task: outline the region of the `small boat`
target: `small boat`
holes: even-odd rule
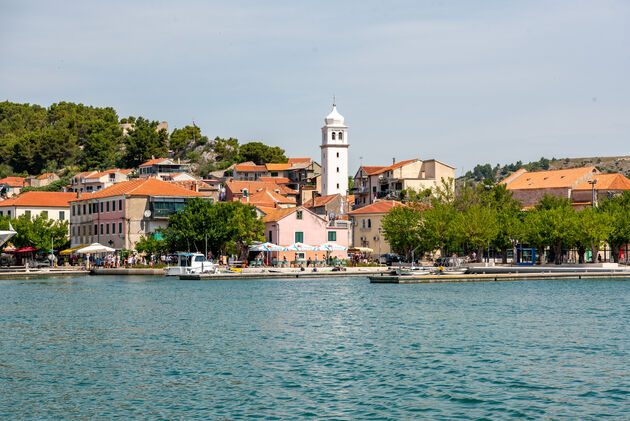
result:
[[[442,275],[460,275],[464,274],[468,271],[468,267],[462,265],[464,259],[455,257],[450,257],[442,260],[441,263],[442,263],[437,269],[437,274]]]
[[[409,268],[398,268],[396,269],[396,273],[397,275],[408,276],[406,275],[412,276],[410,275],[417,276],[428,275],[435,271],[436,270],[432,268],[416,267],[411,267]]]
[[[175,276],[191,274],[212,273],[217,273],[219,265],[207,260],[203,254],[199,253],[176,253],[175,256],[177,256],[178,262],[177,266],[170,266],[165,269],[165,274],[168,276]]]

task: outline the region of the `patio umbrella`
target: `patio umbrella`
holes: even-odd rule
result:
[[[99,243],[94,243],[90,245],[76,250],[76,253],[83,254],[101,253],[108,252],[114,252],[115,250],[114,248],[108,247],[103,245]]]
[[[299,242],[297,242],[283,248],[282,250],[285,251],[316,251],[317,247],[310,246],[310,245]]]
[[[249,248],[250,251],[282,251],[283,247],[277,245],[272,243],[267,242],[263,243],[254,245]]]
[[[348,248],[340,245],[333,242],[327,242],[318,246],[318,250],[327,251],[344,251],[348,250]]]

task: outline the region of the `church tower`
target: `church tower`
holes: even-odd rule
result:
[[[332,111],[325,119],[325,124],[322,128],[321,161],[322,165],[321,183],[322,195],[324,196],[338,193],[344,196],[348,194],[348,128],[344,123],[344,117],[338,112],[334,103]]]

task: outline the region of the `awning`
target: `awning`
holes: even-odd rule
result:
[[[40,249],[30,246],[29,247],[25,247],[14,251],[14,253],[18,253],[29,252],[37,251]]]
[[[87,246],[89,244],[82,244],[68,249],[66,249],[60,252],[59,254],[63,256],[68,255],[80,248]]]
[[[354,248],[349,248],[348,251],[350,253],[372,253],[373,251],[373,249],[364,247],[352,247]]]

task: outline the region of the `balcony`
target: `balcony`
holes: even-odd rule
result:
[[[354,193],[357,194],[361,194],[368,193],[368,187],[366,186],[355,186],[354,189]]]

